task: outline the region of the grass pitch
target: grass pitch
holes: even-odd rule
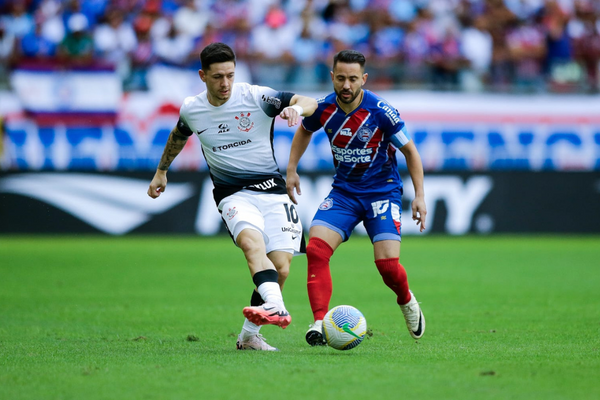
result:
[[[341,246],[332,259],[334,291],[331,305],[350,304],[362,310],[373,335],[354,350],[342,352],[327,348],[309,348],[303,337],[312,317],[306,292],[306,257],[296,257],[283,295],[294,321],[286,330],[267,325],[261,331],[271,344],[282,349],[276,353],[235,351],[235,342],[243,320],[241,310],[249,301],[253,286],[241,251],[234,248],[229,238],[169,237],[0,237],[0,399],[263,399],[352,398],[385,399],[599,399],[600,395],[600,237],[493,237],[404,237],[401,261],[408,271],[410,284],[423,308],[427,322],[426,335],[417,342],[410,338],[392,292],[384,285],[374,265],[369,239],[355,236]]]

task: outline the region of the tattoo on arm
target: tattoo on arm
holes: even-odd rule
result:
[[[160,161],[158,167],[159,170],[167,171],[172,162],[181,151],[184,147],[187,141],[188,137],[181,134],[176,127],[171,131]]]

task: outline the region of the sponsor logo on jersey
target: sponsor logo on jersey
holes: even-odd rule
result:
[[[293,227],[283,227],[281,228],[282,232],[288,232],[292,233],[296,235],[299,235],[301,232],[302,231]]]
[[[281,105],[281,99],[274,97],[263,95],[262,96],[262,100],[267,103],[274,106],[276,109],[280,109]]]
[[[357,134],[358,139],[362,141],[363,142],[367,142],[370,140],[374,133],[367,127],[365,126],[360,129]]]
[[[400,118],[396,110],[383,101],[379,100],[377,104],[378,107],[385,111],[385,114],[392,124],[395,125],[400,123]]]
[[[244,140],[219,146],[215,146],[212,148],[213,152],[223,151],[229,149],[237,147],[243,146],[252,142],[249,138],[248,140]]]
[[[326,198],[319,206],[319,210],[323,210],[325,211],[331,209],[333,206],[333,199],[331,198]]]
[[[373,148],[342,148],[335,146],[331,146],[332,152],[335,159],[340,162],[355,163],[367,163],[372,161]]]
[[[232,207],[234,208],[229,208],[229,209],[226,214],[228,220],[231,220],[237,215],[238,211],[237,212],[236,207]]]
[[[218,128],[219,128],[218,134],[220,134],[225,133],[230,131],[228,124],[224,123],[220,124],[219,124]]]
[[[250,117],[251,113],[249,112],[246,114],[242,112],[240,116],[236,116],[235,119],[239,121],[238,125],[238,129],[243,132],[247,132],[251,130],[254,126],[254,122],[251,121],[249,117]]]
[[[390,203],[389,200],[382,200],[371,203],[373,209],[374,215],[374,216],[381,215],[385,214],[387,212]]]
[[[257,184],[250,185],[247,187],[257,188],[255,189],[263,190],[267,190],[277,186],[274,179],[269,179],[265,181]]]
[[[344,128],[340,131],[340,135],[343,136],[352,136],[353,134],[350,128]]]

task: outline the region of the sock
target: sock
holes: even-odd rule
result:
[[[253,290],[250,303],[251,306],[259,306],[265,303],[264,302],[264,301],[260,295],[256,290]]]
[[[245,339],[250,336],[258,334],[260,330],[260,326],[257,325],[251,322],[247,319],[245,319],[242,330],[241,334],[243,339]],[[260,294],[255,290],[253,290],[250,303],[251,306],[259,306],[265,303]]]
[[[257,272],[253,277],[253,280],[257,288],[257,291],[261,298],[266,302],[275,304],[284,308],[282,295],[280,287],[278,283],[278,272],[270,269]]]
[[[400,305],[405,305],[410,301],[411,297],[407,278],[407,274],[403,266],[399,262],[399,258],[391,258],[387,259],[380,259],[375,261],[377,268],[383,279],[385,284],[397,294],[397,303]]]
[[[313,237],[306,248],[308,266],[307,287],[309,300],[315,321],[323,319],[329,308],[329,304],[332,294],[332,282],[329,263],[333,250],[328,243],[319,238]]]

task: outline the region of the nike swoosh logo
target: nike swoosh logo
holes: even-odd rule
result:
[[[343,331],[359,339],[360,339],[360,336],[356,335],[351,329],[350,331],[349,325],[350,324],[346,323],[342,326]]]
[[[297,237],[298,236],[292,235],[292,240],[295,240]]]
[[[199,135],[206,131],[207,130],[208,130],[208,128],[201,131],[197,131],[198,136]]]
[[[0,193],[12,193],[32,198],[54,206],[76,217],[90,225],[106,233],[118,235],[127,233],[151,219],[153,215],[162,213],[194,195],[195,191],[194,186],[188,183],[179,183],[169,184],[169,196],[162,198],[160,202],[150,199],[146,194],[148,184],[146,180],[91,174],[68,172],[70,173],[38,173],[16,174],[0,179]]]

